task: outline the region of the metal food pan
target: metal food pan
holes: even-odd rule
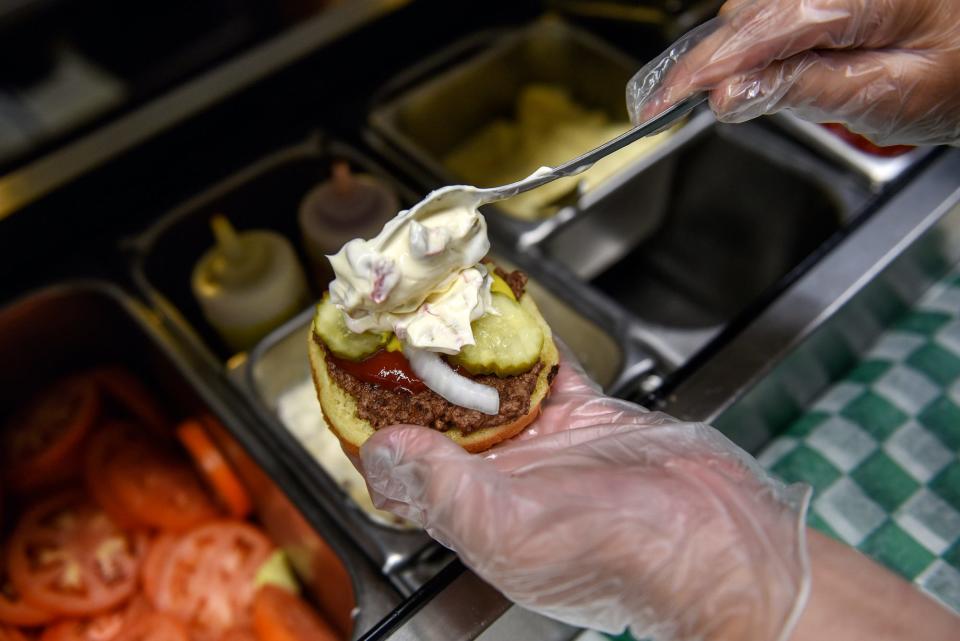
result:
[[[327,428],[317,400],[306,351],[313,311],[309,308],[264,339],[251,353],[244,366],[243,381],[263,420],[272,425],[310,484],[319,487],[324,496],[336,495],[339,505],[334,507],[355,539],[382,568],[385,573],[402,575],[406,584],[416,587],[448,560],[423,532],[390,520],[387,515],[373,513],[361,478],[354,473],[336,438]],[[560,300],[531,280],[526,285],[554,332],[585,358],[584,365],[599,382],[608,385],[614,382],[622,367],[622,355],[619,344],[595,324],[576,313]],[[493,254],[498,264],[508,269],[513,268],[513,262]]]
[[[374,100],[369,119],[368,139],[378,150],[412,173],[426,187],[464,182],[444,167],[442,159],[451,149],[497,118],[511,116],[521,88],[531,83],[553,83],[568,88],[576,102],[588,108],[601,110],[614,120],[627,120],[624,87],[639,66],[638,62],[589,33],[548,15],[523,29],[479,33],[457,43],[391,80]],[[623,180],[646,164],[646,155],[586,193],[575,196],[576,205],[564,208],[551,218],[537,221],[522,221],[490,206],[490,226],[510,243],[533,244],[548,236],[556,226],[574,217],[585,202],[616,189]],[[650,153],[660,157],[670,140]]]
[[[414,196],[369,157],[350,146],[318,133],[300,143],[278,150],[198,194],[160,217],[158,221],[128,243],[133,255],[133,278],[150,302],[212,363],[222,364],[234,355],[204,317],[191,291],[191,274],[195,263],[214,242],[208,221],[214,213],[224,213],[238,229],[260,228],[276,231],[291,240],[304,268],[310,265],[302,249],[297,218],[300,201],[311,188],[329,176],[332,161],[346,159],[354,170],[374,175],[393,187],[402,202],[411,203]],[[318,297],[325,284],[311,282],[313,293]]]
[[[695,127],[667,159],[645,168],[622,186],[619,192],[591,206],[582,217],[561,228],[537,249],[568,272],[559,278],[579,280],[616,301],[630,327],[629,334],[638,337],[660,356],[662,369],[673,370],[686,364],[731,323],[773,294],[798,268],[812,260],[871,204],[874,197],[864,185],[777,130],[760,123],[727,125],[711,122],[708,126]],[[648,207],[660,210],[660,224],[652,229],[637,229]]]
[[[809,144],[819,152],[856,174],[874,190],[879,191],[902,175],[934,151],[936,147],[918,147],[909,152],[894,157],[883,157],[861,151],[822,126],[802,119],[788,111],[783,111],[772,116],[771,120]]]
[[[218,417],[226,429],[212,434],[252,492],[258,520],[275,542],[287,551],[307,593],[320,602],[331,585],[325,583],[325,549],[332,549],[349,575],[356,604],[353,637],[358,637],[399,603],[400,596],[330,518],[292,478],[251,428],[253,417],[246,412],[230,386],[219,380],[167,333],[153,313],[115,287],[102,282],[86,281],[56,285],[25,296],[0,309],[0,360],[8,365],[0,373],[0,407],[9,408],[26,394],[60,374],[103,363],[122,363],[144,380],[174,420],[208,410]]]

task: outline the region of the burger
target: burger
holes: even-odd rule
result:
[[[550,329],[527,290],[527,277],[520,271],[507,272],[486,258],[489,247],[484,220],[469,192],[449,188],[433,193],[423,204],[401,213],[373,240],[353,239],[330,259],[336,277],[316,308],[309,338],[308,351],[314,383],[326,422],[348,453],[357,454],[361,445],[379,429],[396,424],[420,425],[443,433],[470,452],[480,452],[523,431],[537,417],[558,369],[559,355]]]

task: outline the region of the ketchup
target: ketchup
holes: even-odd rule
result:
[[[407,360],[401,352],[394,352],[383,349],[362,361],[356,362],[338,358],[331,354],[330,357],[339,368],[362,381],[378,385],[392,391],[402,391],[413,394],[424,391],[426,387],[421,380],[414,375]]]

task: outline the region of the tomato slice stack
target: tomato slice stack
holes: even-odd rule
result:
[[[341,638],[306,602],[278,587],[256,587],[257,573],[274,551],[274,544],[258,527],[246,521],[254,506],[248,490],[206,429],[208,416],[187,420],[174,430],[166,412],[139,378],[120,366],[105,366],[60,379],[31,397],[0,426],[0,440],[3,484],[16,504],[31,507],[15,517],[8,540],[0,542],[0,641],[324,641]]]

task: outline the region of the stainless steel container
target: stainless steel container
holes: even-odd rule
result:
[[[283,467],[257,433],[253,419],[230,386],[180,346],[151,311],[113,286],[102,282],[84,281],[64,283],[29,294],[0,309],[0,359],[9,366],[0,371],[0,406],[9,407],[25,393],[59,373],[106,362],[120,362],[141,376],[173,417],[187,416],[205,408],[215,414],[227,429],[214,435],[252,493],[258,520],[274,541],[288,552],[308,595],[323,595],[325,577],[318,573],[321,548],[332,547],[350,576],[356,604],[354,634],[356,638],[393,609],[402,599],[342,530]]]
[[[785,129],[808,143],[822,154],[858,175],[872,190],[879,191],[897,179],[931,153],[934,147],[919,147],[902,155],[890,157],[883,157],[867,153],[856,148],[820,125],[803,120],[788,111],[783,111],[772,116],[772,120]]]
[[[430,184],[456,184],[464,181],[445,167],[442,159],[456,146],[496,119],[511,116],[522,88],[538,82],[565,87],[579,105],[605,113],[612,121],[628,121],[623,87],[639,66],[638,62],[585,31],[548,15],[522,29],[481,33],[457,43],[394,78],[380,92],[370,113],[368,139],[381,153],[392,158]],[[650,161],[645,158],[628,165],[593,190],[576,194],[572,203],[545,220],[523,221],[490,206],[490,225],[510,243],[532,244],[546,238],[556,227],[576,217],[581,208],[609,194]],[[637,226],[642,229],[653,228],[660,212],[652,208],[646,215],[651,221]],[[661,157],[659,149],[650,155]]]
[[[668,143],[671,155],[642,169],[616,192],[585,209],[582,216],[558,229],[536,249],[568,271],[565,278],[582,280],[618,303],[622,317],[629,319],[631,333],[652,349],[665,371],[684,365],[735,319],[763,304],[792,273],[813,261],[823,245],[846,229],[870,204],[872,195],[855,177],[838,170],[803,147],[759,122],[735,126],[711,122],[703,126],[695,120],[688,127],[689,134]],[[636,233],[637,214],[652,206],[664,210],[661,224],[647,236]]]

